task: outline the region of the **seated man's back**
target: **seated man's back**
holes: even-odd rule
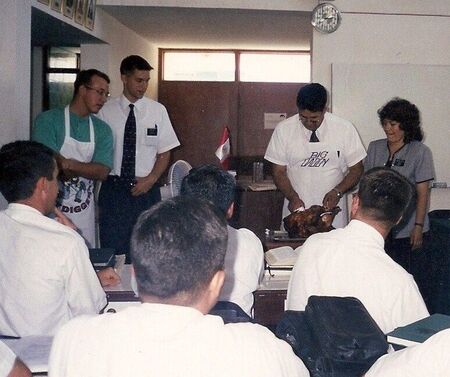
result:
[[[19,204],[10,204],[7,210],[0,213],[0,295],[2,303],[0,311],[0,333],[8,335],[21,336],[38,334],[53,335],[56,329],[78,314],[97,313],[107,304],[103,290],[89,260],[86,247],[82,238],[69,228],[41,214],[31,207]]]
[[[355,297],[361,301],[384,333],[428,316],[428,312],[417,286],[412,277],[399,265],[392,260],[384,251],[384,239],[395,224],[399,222],[412,197],[413,188],[407,180],[395,171],[385,168],[375,168],[367,172],[360,181],[358,193],[354,195],[351,210],[352,220],[345,228],[337,229],[327,233],[313,235],[302,246],[289,283],[287,299],[287,310],[304,310],[308,299],[311,295]]]
[[[250,317],[254,299],[253,292],[257,289],[264,270],[263,248],[260,240],[253,232],[245,228],[238,229],[228,226],[228,243],[224,266],[226,275],[223,287],[219,297],[219,301],[228,301],[238,304]]]
[[[246,323],[225,325],[219,316],[204,315],[195,309],[172,305],[150,304],[145,303],[137,307],[132,307],[118,313],[99,316],[95,318],[83,316],[75,319],[65,326],[55,339],[50,362],[50,376],[102,376],[117,377],[146,375],[165,376],[193,376],[197,377],[216,376],[241,376],[276,377],[310,376],[300,359],[295,356],[288,344],[274,337],[272,333],[262,326]]]
[[[450,345],[450,328],[437,333],[431,337],[424,343],[385,355],[378,360],[365,375],[365,377],[442,377],[450,375],[450,359],[449,355]]]
[[[66,324],[55,337],[50,357],[49,376],[82,377],[104,376],[115,377],[152,375],[169,377],[187,376],[204,377],[208,376],[281,377],[310,376],[306,368],[287,343],[277,338],[267,329],[259,325],[248,323],[224,324],[221,317],[207,314],[216,303],[225,277],[223,267],[227,244],[227,228],[225,218],[217,208],[204,200],[188,197],[179,196],[159,203],[141,214],[134,228],[131,243],[131,254],[139,295],[142,305],[128,308],[121,312],[93,317],[79,317]]]
[[[383,249],[384,241],[381,235],[368,225],[358,220],[352,220],[346,228],[338,229],[333,231],[312,236],[300,249],[299,256],[292,273],[288,289],[287,310],[304,310],[309,297],[313,295],[348,297],[356,297],[362,302],[384,333],[391,331],[395,328],[415,321],[429,315],[416,284],[411,276],[399,265],[388,256]]]
[[[264,256],[262,244],[258,237],[251,231],[245,228],[237,229],[228,226],[228,244],[225,259],[225,282],[219,298],[220,301],[229,301],[239,305],[250,317],[253,304],[253,293],[258,287],[264,271]],[[214,165],[204,165],[190,170],[189,174],[182,180],[181,195],[210,201],[222,212],[228,220],[232,217],[234,209],[235,179],[227,172]]]
[[[14,336],[41,335],[53,335],[60,326],[76,315],[98,313],[106,304],[106,297],[88,257],[88,250],[81,236],[64,224],[73,225],[62,213],[54,208],[58,192],[58,168],[53,151],[39,143],[30,141],[17,141],[2,146],[0,150],[0,190],[9,204],[7,209],[0,213],[0,334]],[[55,219],[46,217],[50,214],[56,215]]]

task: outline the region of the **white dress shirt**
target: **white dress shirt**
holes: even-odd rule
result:
[[[234,376],[245,377],[304,377],[309,376],[309,372],[287,343],[277,338],[267,329],[259,325],[247,323],[231,324],[224,325],[221,317],[203,314],[192,308],[181,306],[144,303],[139,306],[131,307],[117,313],[91,317],[85,316],[74,319],[61,329],[54,340],[49,363],[49,377],[93,377],[104,376],[113,377],[158,376],[173,377],[177,376],[208,377]]]
[[[97,314],[106,304],[106,297],[88,257],[88,251],[84,241],[75,231],[45,216],[30,206],[15,203],[9,205],[5,211],[0,212],[0,334],[16,336],[39,335],[53,335],[59,327],[73,317],[82,314]]]
[[[384,333],[389,332],[396,328],[416,321],[429,315],[424,302],[413,277],[387,255],[384,250],[384,240],[380,233],[366,223],[354,219],[345,228],[333,230],[327,233],[321,233],[311,236],[299,250],[299,256],[293,269],[287,292],[287,310],[304,310],[310,295],[346,297],[356,297],[362,302],[370,314]]]
[[[166,108],[161,104],[148,98],[144,97],[134,103],[134,112],[136,120],[136,177],[146,177],[151,171],[155,163],[157,154],[161,154],[170,150],[180,145],[172,126]],[[114,166],[110,173],[112,175],[120,175],[123,151],[123,144],[125,124],[130,110],[129,106],[130,102],[122,93],[122,95],[107,102],[98,114],[99,118],[105,121],[111,128],[113,132],[114,144]]]
[[[261,242],[257,236],[249,230],[244,228],[239,229],[235,229],[228,225],[228,240],[227,251],[225,257],[225,281],[220,295],[219,300],[224,301],[228,301],[238,304],[250,317],[253,304],[253,293],[258,287],[264,271],[264,254]]]

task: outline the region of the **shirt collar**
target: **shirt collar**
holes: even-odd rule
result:
[[[359,234],[363,234],[367,238],[371,238],[375,242],[384,250],[384,245],[385,241],[383,237],[375,228],[368,224],[360,220],[352,219],[346,228],[352,232],[356,232]]]
[[[43,215],[40,211],[30,206],[25,204],[15,203],[10,203],[7,208],[6,211],[11,214],[27,213],[31,214],[32,213],[36,214]]]
[[[326,112],[324,118],[318,129],[314,132],[316,132],[317,139],[318,138],[320,142],[324,136],[325,135],[327,122],[326,121]],[[313,131],[308,130],[302,123],[299,118],[297,113],[297,115],[298,121],[300,126],[303,131],[304,135],[307,140],[310,140],[311,134],[312,136]]]
[[[128,114],[129,110],[129,105],[132,103],[124,96],[123,92],[119,98],[120,104],[120,106],[125,113]],[[137,111],[141,111],[142,110],[143,102],[143,98],[140,99],[133,103],[134,106]]]

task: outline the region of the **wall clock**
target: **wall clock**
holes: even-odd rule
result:
[[[331,33],[337,30],[341,22],[341,15],[338,9],[333,5],[329,3],[321,3],[313,9],[311,19],[311,23],[314,28],[318,31],[322,33]]]

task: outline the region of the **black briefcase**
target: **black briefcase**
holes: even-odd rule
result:
[[[291,344],[295,353],[300,357],[309,370],[312,377],[353,377],[362,376],[378,358],[387,352],[388,344],[384,334],[358,299],[349,297],[344,298],[321,296],[311,296],[304,312],[296,311],[286,311],[276,330],[277,336]]]

